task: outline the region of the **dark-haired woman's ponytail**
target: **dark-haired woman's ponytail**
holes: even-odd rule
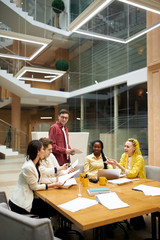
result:
[[[107,161],[106,157],[105,156],[103,150],[101,152],[103,160],[103,162]],[[107,165],[108,164],[104,163],[104,169],[107,169]]]

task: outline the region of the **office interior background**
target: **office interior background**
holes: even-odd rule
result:
[[[104,144],[104,151],[107,156],[119,160],[122,153],[125,141],[129,138],[135,138],[139,140],[142,153],[147,164],[160,166],[160,150],[159,146],[160,140],[160,92],[160,2],[156,0],[146,0],[145,3],[149,10],[144,9],[139,6],[130,5],[130,2],[138,3],[136,0],[125,2],[117,0],[108,1],[88,0],[64,0],[65,9],[58,13],[52,7],[52,0],[30,0],[1,0],[0,5],[0,123],[0,144],[6,145],[21,153],[25,153],[27,144],[31,139],[31,131],[48,131],[50,126],[56,121],[59,109],[64,108],[70,110],[70,118],[67,126],[70,132],[89,132],[88,153],[91,153],[91,142],[96,139],[101,139]],[[58,65],[59,60],[63,60],[63,64]],[[106,3],[101,10],[97,8]],[[85,22],[87,15],[91,17]],[[40,45],[44,46],[40,51]]]

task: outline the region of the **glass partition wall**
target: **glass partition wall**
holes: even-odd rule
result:
[[[125,84],[105,89],[90,93],[74,98],[68,100],[66,104],[60,105],[59,108],[65,107],[69,109],[71,113],[71,118],[68,124],[69,131],[77,132],[78,131],[85,132],[89,132],[88,154],[92,151],[91,147],[91,143],[93,140],[100,139],[104,142],[104,151],[107,156],[119,160],[121,155],[124,150],[124,145],[125,141],[129,138],[135,138],[139,140],[143,156],[147,158],[148,152],[148,138],[147,134],[148,130],[147,115],[147,82],[139,85],[135,85],[131,87],[129,87]]]

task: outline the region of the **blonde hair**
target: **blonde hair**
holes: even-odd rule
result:
[[[136,148],[134,153],[138,155],[141,155],[142,157],[142,155],[139,144],[138,140],[133,138],[129,138],[128,141],[131,142],[132,142],[133,146]]]

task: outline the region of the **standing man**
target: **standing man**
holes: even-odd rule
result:
[[[70,155],[74,155],[75,154],[75,150],[70,148],[69,143],[69,137],[67,127],[65,126],[69,119],[69,111],[65,109],[61,109],[58,116],[58,121],[50,127],[49,132],[49,138],[53,140],[52,147],[52,151],[56,158],[60,166],[64,164],[65,163],[70,163]]]

